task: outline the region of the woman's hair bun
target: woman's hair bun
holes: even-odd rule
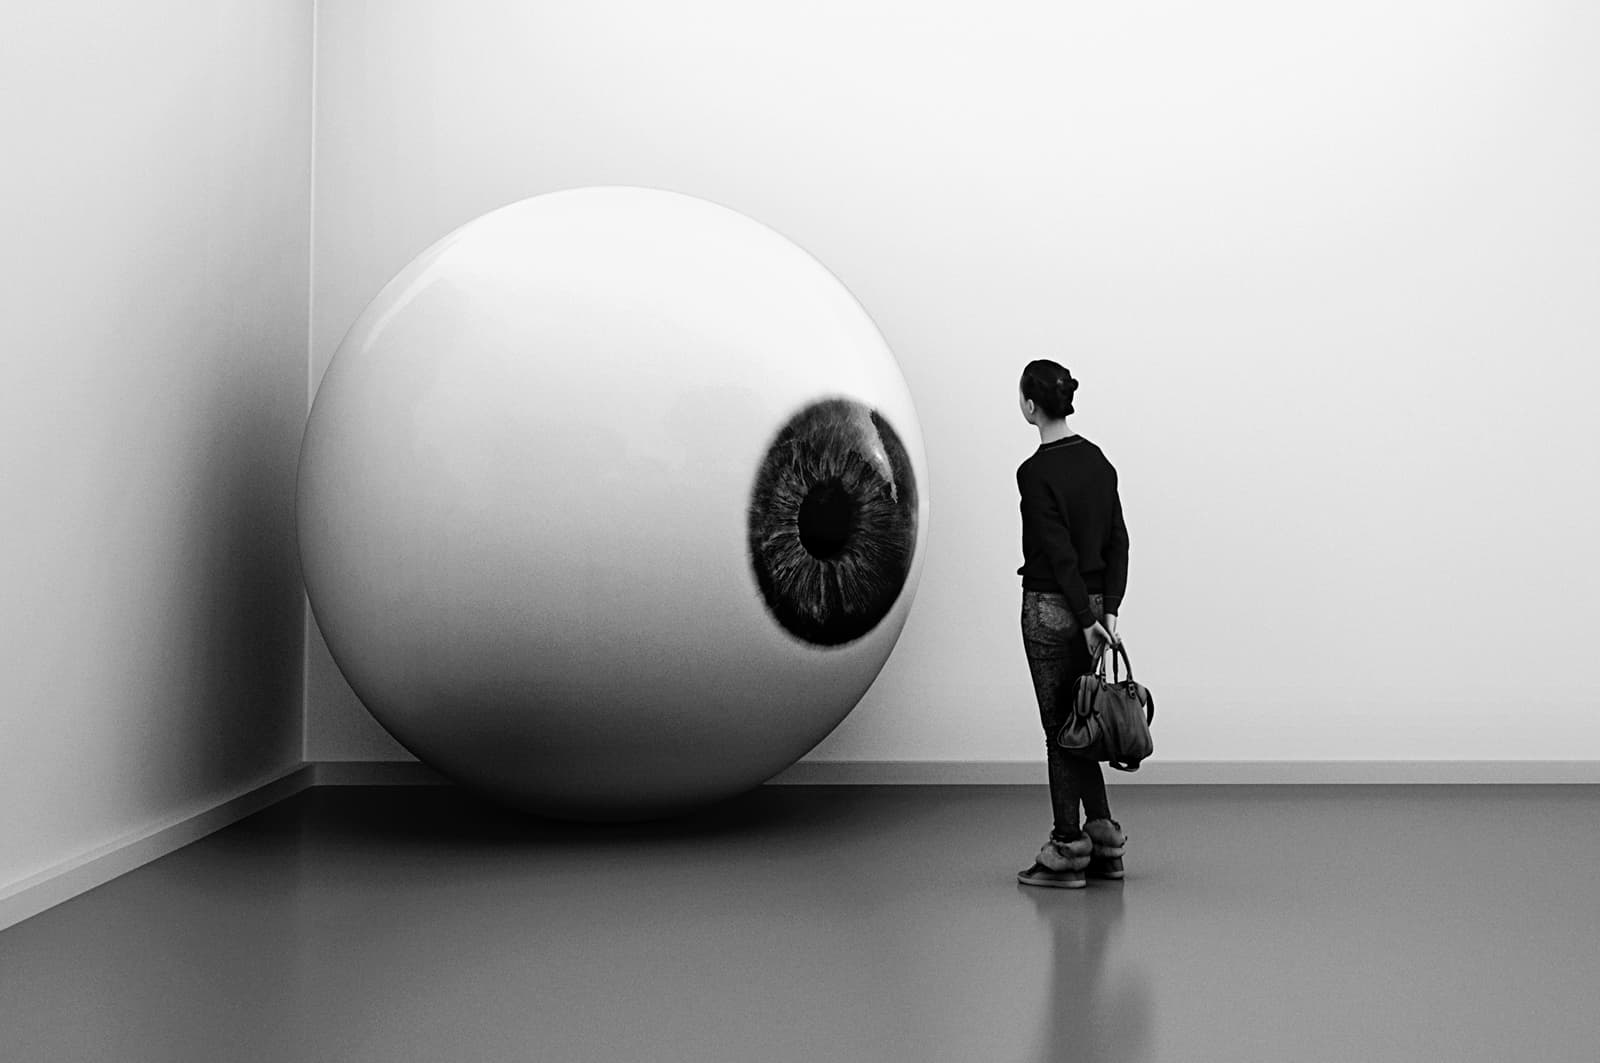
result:
[[[1064,370],[1061,376],[1056,382],[1056,392],[1059,399],[1059,404],[1063,411],[1062,417],[1073,412],[1073,397],[1080,383]]]
[[[1022,375],[1021,387],[1024,398],[1035,401],[1048,417],[1058,419],[1074,412],[1072,400],[1079,383],[1064,366],[1051,360],[1036,359],[1026,366]]]
[[[1059,397],[1061,411],[1060,416],[1066,416],[1074,413],[1073,398],[1079,382],[1064,373],[1057,383],[1057,393]]]

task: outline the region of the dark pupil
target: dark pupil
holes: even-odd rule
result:
[[[918,488],[905,446],[886,418],[860,401],[837,396],[820,399],[795,412],[777,432],[756,469],[746,513],[748,561],[770,616],[794,637],[816,646],[839,646],[863,637],[887,617],[905,586],[917,545]]]
[[[852,497],[836,479],[816,484],[805,496],[798,513],[798,528],[801,544],[808,553],[820,560],[826,560],[838,555],[848,543],[855,524],[856,505]]]

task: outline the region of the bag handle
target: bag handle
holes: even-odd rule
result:
[[[1108,650],[1103,649],[1095,659],[1091,673],[1104,678],[1106,674],[1106,659],[1108,655],[1111,660],[1111,677],[1113,682],[1121,682],[1121,671],[1118,658],[1120,657],[1120,664],[1126,666],[1127,680],[1133,680],[1133,669],[1124,645],[1118,640],[1113,642]]]
[[[1118,639],[1112,643],[1110,654],[1112,661],[1112,673],[1114,682],[1120,682],[1121,678],[1118,666],[1118,658],[1120,657],[1121,663],[1126,666],[1127,680],[1132,681],[1134,677],[1131,663],[1122,640]]]

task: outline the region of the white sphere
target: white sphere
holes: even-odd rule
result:
[[[299,552],[311,606],[334,660],[370,713],[414,754],[456,781],[533,812],[573,819],[635,819],[669,815],[754,787],[804,755],[844,719],[878,674],[904,625],[922,563],[927,514],[925,453],[913,402],[894,358],[864,309],[823,265],[778,233],[737,212],[687,195],[632,187],[591,187],[540,195],[480,216],[421,253],[380,292],[346,334],[321,383],[305,431],[298,480]]]

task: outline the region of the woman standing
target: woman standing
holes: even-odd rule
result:
[[[1051,834],[1030,867],[1018,873],[1019,881],[1031,885],[1076,888],[1086,886],[1086,873],[1120,880],[1126,837],[1112,818],[1100,763],[1070,755],[1054,741],[1071,706],[1073,686],[1115,639],[1116,620],[1127,581],[1128,537],[1120,505],[1116,471],[1097,445],[1066,427],[1078,383],[1062,365],[1050,360],[1034,360],[1025,367],[1019,385],[1019,406],[1025,419],[1040,430],[1040,447],[1016,470],[1022,520],[1022,634],[1046,740],[1048,774],[1054,819]],[[1086,819],[1079,827],[1080,802]]]

